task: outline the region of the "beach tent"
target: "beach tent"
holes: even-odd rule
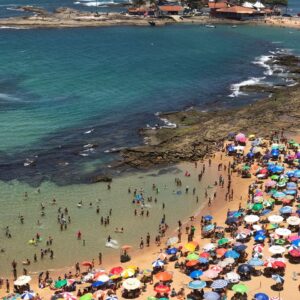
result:
[[[266,7],[259,1],[258,1],[252,6],[255,7],[257,9],[263,9]]]

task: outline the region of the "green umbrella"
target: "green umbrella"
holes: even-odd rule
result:
[[[63,287],[67,284],[67,280],[65,278],[64,280],[56,281],[54,287],[58,289],[62,288]]]
[[[286,183],[285,181],[281,181],[277,183],[277,186],[279,187],[283,187],[287,184]]]
[[[93,295],[90,293],[88,293],[80,297],[80,300],[92,300],[93,299]]]
[[[285,240],[281,239],[277,239],[275,242],[275,244],[280,245],[284,245],[285,244]]]
[[[157,300],[157,298],[153,296],[151,296],[146,299],[148,300]]]
[[[279,180],[280,176],[276,174],[275,174],[271,176],[271,179],[276,181]]]
[[[250,170],[250,166],[244,165],[242,168],[242,170],[246,170],[244,171]]]
[[[232,286],[232,289],[234,292],[244,294],[248,292],[248,287],[246,285],[242,284],[236,284]]]
[[[195,260],[199,259],[199,255],[195,253],[190,253],[187,257],[186,259],[189,260]]]
[[[255,211],[259,211],[263,209],[263,205],[260,203],[256,203],[252,206],[252,210]]]
[[[226,238],[223,238],[218,241],[218,245],[223,245],[228,243],[230,241]]]

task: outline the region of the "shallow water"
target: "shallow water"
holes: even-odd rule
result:
[[[1,232],[0,239],[1,248],[5,248],[5,253],[0,254],[0,277],[10,274],[10,264],[13,258],[19,262],[19,271],[23,270],[20,262],[28,258],[33,262],[33,254],[37,253],[39,262],[31,264],[28,268],[31,273],[47,269],[54,269],[64,266],[72,266],[75,262],[94,258],[97,262],[98,251],[102,252],[104,257],[113,254],[118,255],[120,250],[104,247],[108,234],[121,245],[130,244],[137,250],[141,236],[145,239],[148,231],[151,235],[153,243],[160,221],[165,213],[167,225],[174,229],[179,219],[183,221],[193,214],[195,210],[199,210],[204,201],[204,191],[208,185],[212,186],[217,178],[216,167],[207,168],[206,175],[201,184],[195,180],[200,169],[196,169],[191,165],[182,165],[177,167],[120,177],[114,180],[111,191],[107,191],[107,185],[103,183],[88,185],[81,184],[60,187],[48,182],[43,183],[40,188],[40,195],[35,188],[17,182],[5,183],[0,183],[1,194],[0,199],[1,210],[0,215]],[[145,198],[152,196],[153,202],[146,202],[145,212],[149,210],[150,216],[134,216],[135,207],[140,213],[140,206],[132,204],[133,194],[128,194],[128,187],[144,190]],[[57,222],[57,213],[58,207],[68,207],[71,223],[66,231],[60,231],[60,226]],[[53,247],[55,259],[51,260],[46,256],[42,262],[39,256],[41,248],[46,249],[46,240],[51,235],[54,239]],[[108,216],[110,208],[113,210],[110,225],[106,227],[100,225],[100,216]],[[35,237],[37,231],[44,240],[36,246],[29,245],[28,241]],[[87,246],[76,239],[76,234],[79,229],[82,233]],[[174,181],[175,177],[180,177],[183,183],[182,188],[176,188]],[[9,226],[12,234],[12,239],[5,238],[5,226]],[[114,234],[115,227],[126,229],[123,234]],[[41,202],[45,205],[45,216],[41,217]],[[158,195],[151,187],[154,182],[159,188]],[[185,177],[184,173],[189,168],[192,177]],[[25,221],[23,226],[19,219],[19,214],[24,216]],[[84,205],[79,209],[76,204],[82,200]],[[50,205],[53,198],[57,199],[57,205]],[[196,195],[191,194],[193,187],[196,187]],[[189,194],[185,193],[185,187],[189,185]],[[100,214],[95,213],[98,204],[100,208]],[[209,194],[214,193],[214,188],[208,189]],[[25,191],[29,193],[26,201],[24,195]],[[195,203],[197,194],[199,198],[199,204]],[[159,202],[154,203],[155,196]],[[91,209],[89,205],[91,201],[93,205]],[[162,202],[166,206],[163,211]],[[38,219],[42,225],[37,225]],[[172,231],[167,232],[171,235]]]

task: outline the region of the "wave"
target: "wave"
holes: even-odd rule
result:
[[[19,98],[8,94],[2,93],[0,93],[0,100],[2,100],[12,102],[21,102],[23,101]]]
[[[164,118],[160,118],[160,120],[166,125],[164,125],[160,127],[167,128],[177,128],[177,124],[175,123],[170,122],[168,119]]]
[[[246,86],[259,84],[263,79],[264,81],[265,77],[252,77],[248,79],[239,83],[233,84],[230,87],[230,88],[232,91],[232,93],[228,96],[232,98],[233,98],[244,95],[248,95],[245,93],[240,91],[240,88]]]
[[[11,26],[0,26],[0,29],[7,29],[18,30],[22,30],[31,29],[29,27],[25,27]]]
[[[263,55],[261,56],[256,58],[253,62],[253,64],[259,65],[267,70],[263,73],[268,76],[269,76],[273,75],[273,71],[271,67],[268,63],[273,57],[272,55]]]
[[[119,3],[115,3],[113,0],[109,1],[95,1],[83,0],[79,0],[81,1],[77,1],[73,3],[77,4],[90,7],[104,6],[117,4]]]

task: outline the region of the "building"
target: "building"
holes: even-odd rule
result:
[[[245,20],[259,17],[264,16],[264,12],[256,10],[256,9],[239,6],[232,6],[230,7],[223,8],[217,9],[215,10],[214,15],[216,17],[226,18],[240,20]]]
[[[178,5],[161,5],[163,6],[158,6],[158,15],[162,17],[164,16],[179,15],[183,15],[184,8],[182,6]]]

